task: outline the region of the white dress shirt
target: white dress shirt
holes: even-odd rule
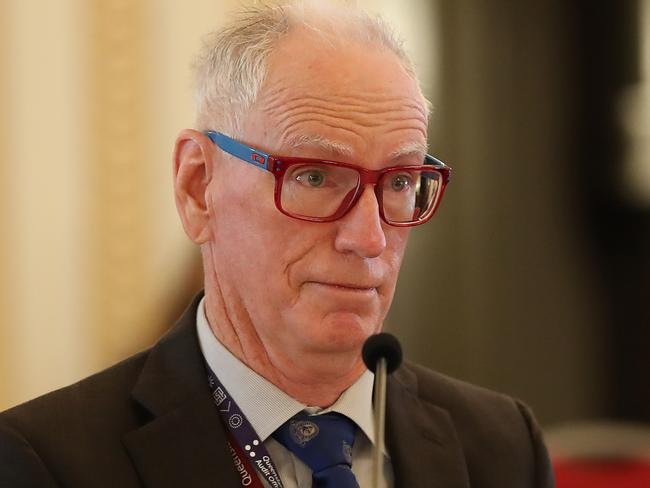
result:
[[[371,488],[373,471],[372,450],[375,441],[372,405],[372,398],[374,375],[367,371],[339,397],[335,403],[326,409],[307,406],[291,397],[248,367],[231,353],[216,339],[207,320],[204,309],[204,299],[202,299],[197,309],[197,328],[201,351],[210,368],[217,374],[220,381],[246,417],[271,456],[285,488],[312,488],[312,474],[309,467],[271,436],[274,431],[299,412],[305,410],[310,414],[320,414],[330,412],[336,412],[346,416],[355,422],[358,427],[352,453],[352,468],[361,488]],[[393,476],[391,464],[384,446],[384,470],[379,486],[384,488],[393,487]],[[269,486],[263,479],[264,486]]]

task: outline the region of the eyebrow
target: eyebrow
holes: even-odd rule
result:
[[[340,142],[328,139],[322,136],[313,134],[300,134],[289,138],[287,142],[294,148],[298,148],[308,146],[317,147],[337,155],[349,157],[353,156],[353,149],[349,146]]]
[[[425,155],[428,151],[428,144],[420,141],[412,141],[404,144],[394,151],[390,155],[391,160],[397,159],[403,156],[412,155]]]

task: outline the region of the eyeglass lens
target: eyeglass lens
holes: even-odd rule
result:
[[[355,169],[324,164],[293,165],[284,173],[280,201],[284,211],[297,216],[326,219],[333,216],[340,210],[347,209],[357,193],[360,185],[360,175]],[[426,217],[435,204],[440,192],[442,178],[440,173],[424,167],[422,170],[405,170],[397,169],[384,174],[377,186],[380,195],[378,199],[382,207],[384,218],[392,223],[409,223],[416,222]]]

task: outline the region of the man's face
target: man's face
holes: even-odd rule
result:
[[[228,316],[233,322],[253,324],[272,361],[285,361],[319,353],[328,354],[357,350],[368,336],[379,331],[391,303],[408,235],[408,229],[388,226],[380,220],[377,201],[372,187],[367,187],[354,208],[340,220],[327,223],[315,223],[296,220],[279,213],[273,202],[274,176],[229,156],[215,147],[213,180],[208,189],[209,210],[211,217],[211,258]],[[344,161],[371,169],[410,163],[423,156],[422,152],[394,157],[401,149],[425,146],[426,140],[426,111],[416,84],[403,69],[394,54],[354,44],[338,49],[319,45],[300,34],[291,34],[270,57],[268,75],[257,101],[244,120],[240,141],[274,155],[295,156]],[[349,155],[318,141],[319,137],[350,149]]]

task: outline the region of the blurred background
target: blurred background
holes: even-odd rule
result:
[[[420,72],[425,93],[435,104],[430,133],[431,152],[451,165],[455,172],[441,209],[429,225],[414,231],[387,327],[401,338],[408,356],[442,372],[521,398],[533,407],[551,442],[569,427],[610,422],[641,427],[650,420],[650,48],[650,1],[476,0],[369,0],[357,2],[389,19],[403,35]],[[185,238],[174,210],[171,181],[171,153],[176,132],[192,125],[190,65],[202,35],[219,26],[241,1],[181,0],[2,0],[0,4],[0,269],[0,410],[77,380],[153,343],[174,321],[201,284],[199,253]]]

